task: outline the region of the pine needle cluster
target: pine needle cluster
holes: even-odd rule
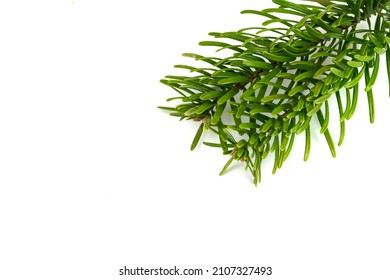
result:
[[[172,107],[160,107],[176,117],[201,122],[191,146],[192,150],[197,146],[203,133],[207,132],[215,133],[219,141],[215,143],[203,142],[208,146],[220,148],[229,158],[221,173],[223,175],[233,161],[241,161],[253,175],[255,185],[261,181],[261,165],[268,155],[274,153],[273,174],[284,164],[292,149],[296,135],[304,133],[306,141],[304,155],[305,162],[309,156],[313,121],[319,121],[320,132],[325,138],[332,155],[336,156],[335,144],[328,128],[330,116],[329,99],[335,95],[337,101],[340,127],[338,146],[343,143],[345,132],[345,122],[351,118],[355,111],[359,95],[365,95],[368,101],[370,122],[374,121],[375,112],[373,90],[378,74],[381,56],[385,56],[390,85],[390,0],[308,0],[297,3],[285,0],[272,0],[278,7],[261,10],[244,10],[242,14],[254,14],[266,18],[261,27],[250,27],[233,32],[211,33],[212,40],[200,42],[202,46],[218,47],[218,51],[229,50],[231,55],[224,57],[210,57],[189,53],[183,55],[202,62],[202,67],[179,65],[174,67],[185,69],[191,73],[187,76],[166,76],[161,82],[175,90],[177,95],[167,101],[177,100],[179,104]],[[366,22],[367,27],[359,28],[361,22]]]

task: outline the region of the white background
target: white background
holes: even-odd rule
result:
[[[389,125],[390,105],[384,59],[381,72],[374,90],[378,115],[374,125],[369,124],[367,105],[363,90],[356,115],[347,124],[345,143],[338,151],[338,158],[332,159],[322,135],[313,136],[312,151],[309,162],[303,163],[304,139],[298,136],[292,156],[275,176],[271,175],[272,158],[264,165],[262,185],[255,188],[239,163],[223,178],[217,175],[227,159],[221,152],[204,146],[193,152],[188,151],[197,125],[190,122],[180,122],[157,109],[157,105],[166,105],[165,99],[174,95],[173,91],[158,82],[164,75],[175,74],[174,64],[194,62],[179,55],[184,52],[203,52],[196,42],[208,39],[207,33],[211,31],[229,31],[260,24],[261,17],[238,14],[242,9],[260,9],[272,5],[271,1],[248,0],[234,1],[219,0],[177,1],[75,0],[74,7],[69,1],[0,1],[0,279],[171,279],[175,277],[121,277],[118,270],[124,266],[200,268],[210,269],[214,266],[273,266],[274,275],[268,279],[377,279],[390,279],[389,173],[390,141]],[[338,138],[337,112],[334,108],[333,137]],[[213,279],[205,277],[177,277],[177,279]]]

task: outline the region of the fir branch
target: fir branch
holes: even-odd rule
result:
[[[345,132],[345,121],[351,118],[355,110],[358,98],[359,84],[364,77],[370,119],[373,123],[375,114],[373,88],[377,79],[381,56],[385,54],[390,85],[390,0],[304,0],[314,2],[312,5],[284,0],[272,0],[278,7],[259,11],[246,9],[242,14],[254,14],[267,18],[262,27],[245,28],[235,32],[209,33],[214,39],[201,42],[202,46],[217,47],[217,51],[228,50],[233,54],[227,57],[206,57],[196,54],[183,55],[205,63],[209,67],[198,68],[193,66],[181,65],[176,66],[195,74],[187,76],[167,76],[161,82],[175,90],[179,95],[168,100],[181,100],[180,104],[174,107],[159,107],[170,112],[172,116],[201,122],[191,146],[191,151],[195,148],[204,132],[209,131],[217,135],[220,143],[204,143],[209,146],[221,149],[229,158],[221,173],[223,175],[234,160],[246,163],[246,167],[252,174],[256,185],[261,181],[261,164],[270,153],[274,153],[274,173],[281,167],[288,157],[293,146],[295,135],[305,132],[306,140],[304,160],[308,160],[311,141],[311,123],[317,119],[321,128],[319,132],[324,135],[332,155],[336,157],[336,149],[328,127],[330,115],[328,100],[335,95],[337,102],[340,119],[340,133],[338,145],[343,143]],[[367,21],[368,29],[358,29],[358,23]],[[227,114],[233,116],[233,122],[224,121]],[[375,24],[370,23],[375,16]]]

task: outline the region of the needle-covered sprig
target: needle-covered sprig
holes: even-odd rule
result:
[[[213,39],[201,42],[200,46],[207,46],[230,52],[231,55],[223,57],[207,57],[196,54],[187,53],[183,55],[197,60],[200,66],[179,65],[175,67],[188,70],[191,74],[187,76],[166,76],[161,82],[175,90],[178,95],[167,100],[181,102],[173,107],[160,107],[177,117],[201,122],[190,148],[195,149],[204,133],[208,131],[217,135],[218,143],[203,142],[205,145],[221,149],[229,158],[220,175],[224,174],[233,161],[241,161],[252,174],[256,185],[261,181],[261,165],[270,153],[274,154],[273,174],[281,167],[288,157],[292,149],[296,134],[305,134],[304,160],[308,160],[311,144],[312,122],[317,121],[320,127],[319,133],[324,135],[332,155],[336,156],[335,144],[328,128],[331,109],[328,102],[332,95],[336,97],[340,122],[340,133],[338,145],[343,143],[345,131],[345,121],[352,117],[356,108],[359,94],[364,94],[359,88],[364,80],[364,90],[367,97],[370,121],[374,122],[375,113],[373,87],[377,79],[381,56],[385,55],[390,85],[390,0],[308,0],[297,3],[285,0],[272,0],[278,7],[261,10],[244,10],[242,14],[252,14],[264,17],[263,26],[247,28],[234,32],[209,33]],[[358,28],[360,22],[367,22],[367,28]]]

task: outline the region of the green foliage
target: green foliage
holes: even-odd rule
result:
[[[252,174],[256,185],[261,181],[261,163],[270,153],[274,153],[274,173],[281,167],[288,157],[293,146],[295,135],[305,132],[306,140],[304,160],[308,159],[310,153],[312,121],[318,121],[321,128],[319,132],[324,135],[332,155],[337,156],[333,139],[328,129],[330,114],[328,99],[336,95],[340,120],[340,129],[339,146],[343,142],[345,130],[345,121],[351,118],[355,110],[358,98],[359,84],[364,77],[370,121],[374,121],[373,87],[377,78],[381,55],[385,56],[390,84],[390,0],[306,0],[312,3],[300,3],[284,0],[272,0],[278,7],[261,11],[247,10],[241,13],[259,15],[267,18],[262,27],[243,29],[236,32],[210,33],[215,39],[201,42],[200,45],[216,47],[220,50],[229,50],[233,55],[226,57],[206,57],[195,54],[183,54],[208,66],[203,68],[181,65],[175,66],[187,70],[194,74],[187,76],[168,76],[160,82],[176,90],[178,96],[168,100],[180,100],[180,104],[174,107],[161,107],[173,116],[202,122],[191,146],[192,151],[201,139],[201,135],[207,131],[218,135],[219,143],[203,143],[209,146],[221,149],[229,158],[221,173],[223,175],[234,160],[243,162]],[[363,29],[358,27],[359,22],[367,22],[368,28]],[[226,115],[232,115],[232,121],[226,121]],[[370,23],[375,18],[375,24]]]

